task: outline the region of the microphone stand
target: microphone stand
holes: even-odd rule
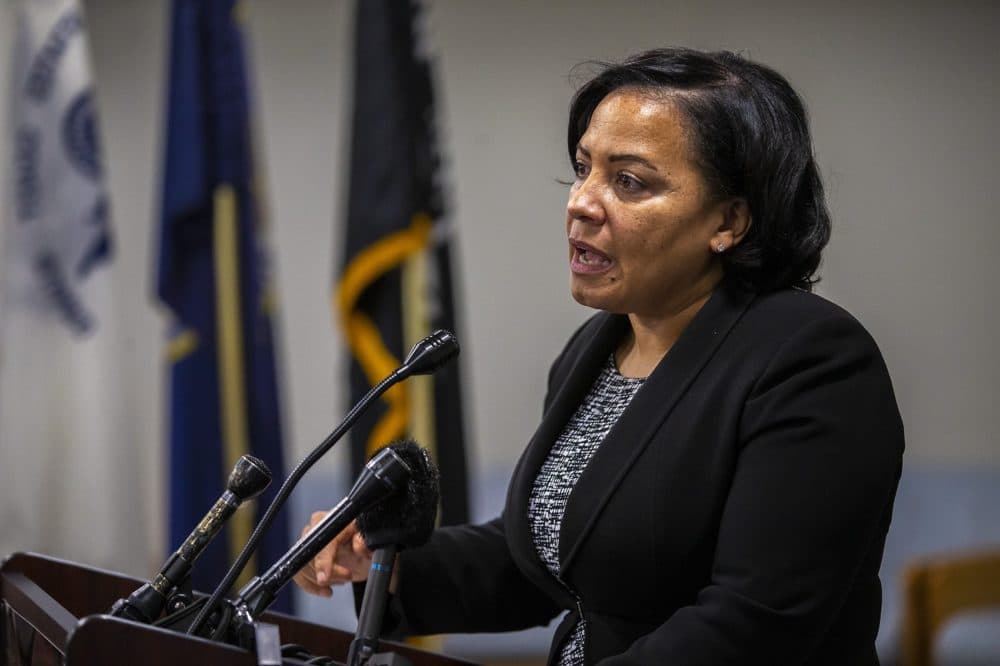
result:
[[[359,613],[358,626],[355,637],[350,645],[346,666],[360,666],[367,663],[377,651],[385,609],[387,604],[389,584],[391,580],[398,547],[394,544],[378,548],[374,551],[369,575]]]
[[[108,614],[139,622],[148,623],[155,621],[164,609],[172,612],[190,603],[191,595],[190,574],[194,563],[230,517],[245,501],[258,496],[271,482],[271,473],[263,462],[251,455],[243,455],[238,460],[228,478],[225,491],[182,544],[170,557],[153,580],[136,589],[129,597],[117,600]]]

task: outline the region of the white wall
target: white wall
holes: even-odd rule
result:
[[[464,356],[469,382],[474,464],[510,466],[537,423],[546,367],[574,326],[588,314],[568,297],[563,215],[566,190],[555,179],[568,177],[564,126],[574,64],[590,58],[618,57],[640,49],[668,44],[741,50],[783,72],[802,93],[811,111],[817,151],[835,221],[821,292],[854,312],[870,328],[886,355],[906,424],[910,460],[1000,465],[994,398],[1000,391],[1000,355],[992,341],[999,317],[992,306],[992,256],[1000,240],[993,199],[992,160],[1000,151],[998,80],[1000,57],[992,46],[1000,10],[994,3],[748,3],[732,0],[709,2],[503,2],[439,0],[430,3],[430,38],[439,55],[440,96],[459,244],[457,272],[465,305]],[[274,227],[272,238],[281,300],[287,436],[296,460],[321,439],[344,412],[339,374],[344,354],[328,308],[331,276],[340,256],[338,226],[342,217],[350,94],[351,7],[326,0],[252,0],[247,6]],[[136,315],[129,360],[140,404],[135,417],[145,432],[151,494],[161,496],[162,322],[151,297],[163,106],[167,5],[164,1],[87,0],[120,261],[130,279],[119,285],[121,299]],[[0,3],[0,68],[7,76],[11,5]],[[153,539],[149,567],[134,564],[128,569],[141,574],[156,563],[162,546]],[[150,535],[159,537],[160,506],[150,511]],[[329,472],[342,462],[337,454],[323,464]]]

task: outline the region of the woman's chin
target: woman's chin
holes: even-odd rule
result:
[[[592,288],[588,288],[578,284],[574,281],[571,285],[571,295],[577,303],[590,308],[616,313],[620,313],[624,312],[616,300],[609,294],[601,292]]]

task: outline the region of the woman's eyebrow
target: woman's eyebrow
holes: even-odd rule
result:
[[[640,164],[655,172],[659,171],[655,165],[648,160],[638,155],[627,153],[621,154],[613,154],[608,157],[608,161],[612,163],[624,162]],[[577,152],[585,158],[590,159],[591,155],[589,150],[580,143],[577,147]]]
[[[657,168],[653,163],[642,157],[634,154],[629,154],[614,154],[609,156],[608,161],[612,163],[622,162],[637,163],[642,165],[655,172],[659,172]]]

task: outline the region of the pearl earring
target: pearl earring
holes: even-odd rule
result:
[[[722,243],[719,243],[717,247],[717,252],[720,253],[724,252],[726,248],[726,245]]]

